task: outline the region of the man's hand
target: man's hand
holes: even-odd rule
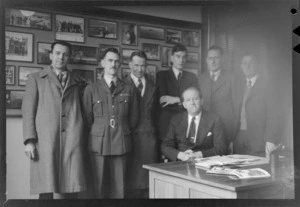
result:
[[[180,99],[179,97],[167,96],[162,96],[160,99],[160,104],[165,103],[162,107],[164,107],[170,104],[180,103]]]
[[[193,154],[193,151],[190,149],[187,150],[183,152],[186,154],[191,155]]]
[[[194,152],[192,155],[192,158],[203,158],[203,153],[200,151],[196,151],[198,152]]]
[[[34,143],[29,142],[29,144],[28,142],[25,146],[25,152],[26,156],[33,160],[37,159],[36,158],[36,147]]]
[[[178,159],[184,161],[186,161],[190,159],[191,157],[191,155],[183,152],[179,152],[177,156]]]

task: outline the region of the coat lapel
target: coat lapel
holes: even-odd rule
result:
[[[142,98],[142,106],[146,106],[151,100],[153,96],[155,89],[154,85],[151,83],[147,77],[145,77],[146,81],[146,86],[145,90],[144,95]]]
[[[56,86],[62,90],[63,90],[63,89],[58,79],[52,70],[50,66],[45,69],[41,71],[40,76],[41,77],[47,77],[49,80],[51,82],[56,85]]]
[[[198,128],[197,135],[197,139],[195,144],[196,146],[200,146],[204,140],[207,135],[208,127],[208,121],[209,121],[207,117],[207,114],[205,110],[202,110],[202,112],[200,122]]]
[[[213,81],[212,88],[212,94],[213,94],[226,83],[226,74],[223,70],[222,68],[220,74],[218,78],[214,83]],[[209,79],[211,80],[210,77]]]
[[[117,84],[115,89],[113,93],[114,95],[119,93],[123,90],[125,82],[118,78],[117,80]]]

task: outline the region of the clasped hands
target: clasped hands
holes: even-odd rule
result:
[[[190,149],[187,150],[183,152],[179,152],[177,156],[178,159],[182,161],[185,161],[196,158],[203,158],[203,155],[201,151],[194,152]]]
[[[161,107],[164,107],[170,104],[180,103],[180,99],[179,97],[175,97],[166,95],[167,96],[162,96],[160,99],[160,104],[166,103]]]

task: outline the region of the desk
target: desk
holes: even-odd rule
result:
[[[213,198],[217,199],[222,198],[241,199],[239,198],[254,199],[283,199],[283,194],[280,179],[274,177],[261,179],[235,180],[231,179],[226,176],[206,174],[204,170],[195,167],[195,165],[191,162],[170,162],[168,163],[163,163],[144,165],[143,167],[149,170],[149,198],[204,198],[208,199]],[[267,165],[255,166],[260,167],[270,172],[269,166]]]

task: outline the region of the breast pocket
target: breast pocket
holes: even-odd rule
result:
[[[103,116],[103,113],[105,109],[106,101],[103,99],[98,99],[94,101],[93,106],[93,112],[95,117],[99,116]]]
[[[129,100],[130,102],[129,96],[120,96],[119,101],[119,107],[121,111],[120,110],[120,114],[122,114],[124,116],[128,116],[129,106]]]

